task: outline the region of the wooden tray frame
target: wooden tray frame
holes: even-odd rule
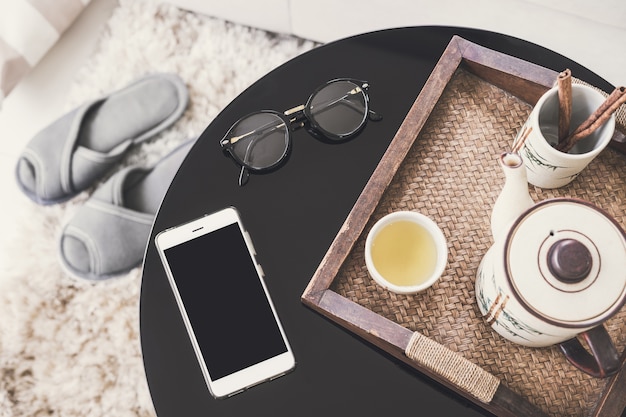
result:
[[[344,297],[330,289],[331,285],[393,178],[417,137],[444,90],[458,68],[462,68],[532,105],[555,83],[558,72],[477,45],[455,35],[447,47],[372,175],[301,297],[304,304],[379,347],[417,370],[475,403],[484,409],[498,416],[546,416],[543,412],[528,401],[501,383],[492,399],[486,404],[436,372],[408,358],[404,352],[414,332]],[[622,368],[618,373],[607,380],[606,387],[594,410],[590,410],[590,415],[598,417],[618,417],[626,406],[626,349],[622,355]],[[610,146],[622,153],[626,153],[626,137],[617,129]]]

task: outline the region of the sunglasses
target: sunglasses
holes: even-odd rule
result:
[[[304,127],[314,137],[332,142],[339,142],[355,136],[362,130],[368,120],[377,121],[382,119],[381,115],[369,109],[368,82],[343,78],[329,81],[316,89],[304,105],[300,105],[281,113],[271,110],[264,110],[250,114],[238,120],[229,130],[220,142],[223,151],[228,152],[241,167],[239,178],[239,186],[245,185],[249,178],[249,172],[262,172],[275,169],[286,159],[291,145],[291,132],[297,128]]]

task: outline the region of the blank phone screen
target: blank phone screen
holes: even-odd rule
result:
[[[164,251],[179,293],[211,378],[216,380],[287,351],[287,347],[284,342],[242,234],[237,224],[231,224],[215,231],[198,237]]]

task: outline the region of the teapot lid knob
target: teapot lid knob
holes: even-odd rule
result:
[[[564,283],[573,284],[580,282],[588,276],[592,268],[592,256],[588,248],[583,244],[577,240],[569,238],[559,240],[552,245],[548,252],[548,266],[552,274],[559,280]]]

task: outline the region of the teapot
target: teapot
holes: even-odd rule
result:
[[[586,201],[572,198],[554,198],[534,203],[529,194],[525,168],[521,156],[514,152],[505,152],[499,156],[499,163],[505,175],[505,183],[493,207],[491,225],[494,243],[484,255],[477,270],[475,292],[479,309],[487,323],[501,336],[513,342],[530,347],[544,347],[558,345],[571,363],[584,372],[600,378],[616,373],[620,367],[619,355],[603,323],[618,312],[626,302],[626,234],[620,225],[603,210]],[[588,348],[584,348],[579,338],[584,339]]]

